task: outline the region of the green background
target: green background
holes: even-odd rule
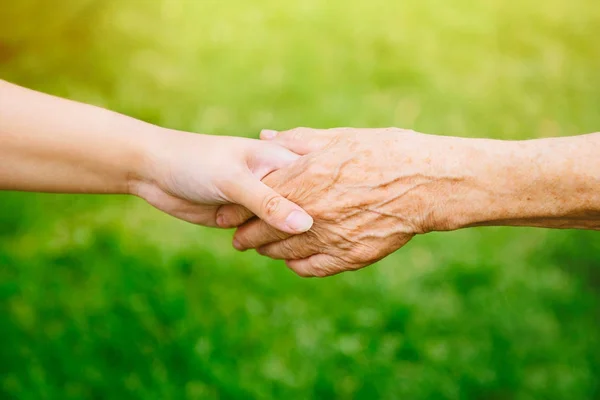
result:
[[[114,196],[80,196],[1,193],[0,206],[0,397],[26,399],[209,399],[213,398],[348,399],[600,399],[600,239],[599,233],[508,228],[484,228],[420,236],[403,249],[368,269],[320,280],[298,278],[281,264],[250,252],[238,254],[230,246],[231,232],[206,229],[168,218],[137,199]],[[107,107],[162,126],[198,132],[256,137],[260,128],[398,126],[430,133],[517,139],[585,133],[600,130],[600,4],[595,0],[370,1],[115,0],[0,0],[0,77],[31,88]]]

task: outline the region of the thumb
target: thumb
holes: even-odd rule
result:
[[[335,131],[326,129],[299,128],[295,128],[290,130],[280,132],[266,129],[261,131],[260,138],[263,140],[268,140],[278,144],[300,155],[305,155],[323,149],[326,145],[330,143],[334,136]]]
[[[251,173],[248,173],[239,181],[226,193],[232,202],[243,206],[267,223],[275,228],[287,233],[294,234],[305,232],[310,229],[313,223],[313,219],[302,208],[285,198],[263,183]]]
[[[257,179],[261,180],[266,176],[273,172],[289,165],[300,158],[300,156],[284,147],[266,142],[256,142],[261,145],[261,151],[253,152],[248,162],[251,172]],[[256,215],[247,208],[239,204],[226,204],[219,207],[216,216],[216,222],[219,227],[224,228],[231,228],[239,226]]]

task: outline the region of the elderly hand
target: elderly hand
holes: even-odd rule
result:
[[[274,258],[287,260],[287,265],[301,276],[325,276],[369,265],[403,246],[416,234],[434,231],[446,231],[472,226],[522,226],[600,230],[600,158],[600,134],[519,141],[508,141],[435,136],[397,129],[333,129],[324,131],[303,128],[285,132],[264,131],[263,137],[304,156],[293,164],[266,176],[264,182],[308,211],[316,219],[313,228],[308,232],[291,237],[255,219],[240,227],[234,236],[234,246],[239,249],[257,248],[260,253]],[[226,205],[219,212],[224,226],[237,226],[253,215],[239,206]]]
[[[450,221],[443,217],[444,204],[460,195],[457,191],[458,185],[468,180],[468,170],[460,166],[456,154],[467,155],[461,144],[464,139],[427,135],[395,128],[377,129],[340,129],[320,130],[300,128],[285,132],[263,131],[263,137],[276,136],[272,141],[305,156],[292,165],[272,173],[263,181],[276,191],[302,207],[314,218],[315,223],[310,231],[296,236],[290,236],[270,227],[261,220],[253,219],[239,228],[234,237],[234,245],[239,251],[256,247],[259,253],[273,258],[287,260],[287,266],[302,276],[327,276],[350,270],[355,270],[373,263],[402,247],[416,234],[453,228]],[[236,226],[251,217],[250,213],[238,206],[225,206],[218,212],[226,226]]]

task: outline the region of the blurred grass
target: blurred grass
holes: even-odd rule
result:
[[[237,254],[229,247],[230,233],[200,228],[164,217],[135,199],[2,193],[0,197],[0,392],[3,398],[193,398],[599,399],[600,341],[600,252],[597,233],[522,229],[478,229],[424,236],[372,268],[323,280],[300,280],[281,265],[250,253]],[[399,126],[433,133],[513,139],[583,133],[599,130],[600,78],[600,4],[591,0],[505,1],[428,0],[416,2],[275,1],[75,0],[57,2],[0,0],[0,77],[36,89],[104,106],[163,126],[208,133],[253,136],[263,127]]]

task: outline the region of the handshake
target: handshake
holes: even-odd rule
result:
[[[237,250],[256,249],[260,254],[285,261],[287,266],[301,276],[327,276],[368,266],[407,244],[415,235],[475,226],[504,225],[561,228],[600,229],[600,134],[524,141],[506,141],[429,135],[396,128],[370,129],[337,128],[324,130],[300,128],[279,132],[263,129],[260,140],[196,134],[162,128],[102,109],[46,95],[0,81],[0,189],[71,193],[119,193],[136,195],[167,214],[199,225],[237,229],[232,243]]]
[[[285,261],[287,266],[301,276],[328,276],[370,265],[402,247],[417,234],[486,225],[511,225],[600,229],[600,139],[598,134],[569,138],[517,142],[427,135],[397,128],[369,129],[340,128],[324,130],[297,128],[281,132],[262,130],[261,140],[197,135],[175,132],[157,141],[146,177],[135,181],[131,186],[134,193],[165,212],[194,223],[225,228],[238,227],[232,243],[237,250],[256,249],[260,254]]]
[[[404,245],[416,234],[437,230],[450,225],[442,211],[462,177],[443,163],[442,156],[450,142],[444,139],[399,129],[350,129],[346,128],[323,130],[298,128],[284,132],[262,131],[260,140],[231,137],[210,136],[173,132],[156,141],[147,173],[139,176],[154,177],[137,179],[130,185],[132,192],[166,213],[196,224],[226,228],[238,227],[232,243],[238,251],[254,248],[262,255],[286,261],[287,266],[302,276],[326,276],[349,270],[355,270],[375,262]]]

